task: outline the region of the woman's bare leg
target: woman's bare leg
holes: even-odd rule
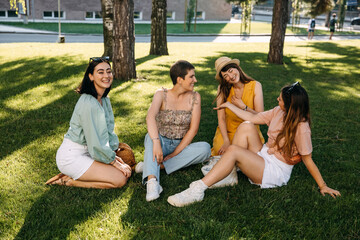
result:
[[[220,160],[206,176],[202,180],[208,187],[228,176],[236,164],[246,176],[247,176],[255,183],[261,183],[265,164],[264,160],[256,153],[262,149],[262,144],[256,128],[254,124],[247,122],[243,122],[238,128],[236,132],[231,146],[227,150]]]
[[[115,188],[119,188],[125,185],[127,181],[127,179],[121,171],[110,165],[95,161],[90,167],[79,179],[75,180],[65,175],[60,179],[53,184],[56,184],[70,186],[88,188],[97,188],[102,189]]]
[[[263,144],[262,143],[256,127],[253,123],[246,121],[239,125],[239,126],[236,131],[233,139],[232,144],[249,150],[255,153],[259,152],[261,149]]]

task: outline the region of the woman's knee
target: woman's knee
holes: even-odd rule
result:
[[[256,127],[253,122],[247,121],[245,121],[239,125],[237,129],[237,132],[244,133],[256,131]]]
[[[239,147],[235,145],[230,145],[227,150],[226,152],[229,152],[229,154],[234,154],[238,151]]]
[[[114,180],[113,182],[114,188],[120,188],[124,186],[125,185],[126,185],[128,178],[126,178],[121,172],[122,176],[120,176],[115,179]]]
[[[211,154],[211,148],[210,144],[209,144],[206,142],[198,142],[196,148],[196,152],[198,152],[198,154],[206,157],[206,158],[210,156]]]

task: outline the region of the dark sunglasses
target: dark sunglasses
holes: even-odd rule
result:
[[[286,91],[287,94],[290,94],[292,90],[293,90],[295,86],[299,85],[300,87],[300,83],[298,81],[292,84],[291,85]]]
[[[106,62],[104,61],[108,62],[110,61],[110,57],[109,56],[106,56],[102,57],[92,57],[89,59],[89,63],[93,61],[96,62]]]

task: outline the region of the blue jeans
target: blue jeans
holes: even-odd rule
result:
[[[207,159],[211,154],[210,145],[205,142],[195,142],[197,143],[192,143],[185,147],[179,154],[174,157],[169,159],[163,163],[166,173],[169,174],[175,171],[180,169],[191,165],[200,163]],[[147,180],[148,175],[154,175],[160,183],[160,165],[158,165],[156,159],[153,162],[153,143],[149,135],[147,133],[144,140],[145,150],[144,157],[143,180],[144,184]],[[159,134],[160,141],[163,153],[164,158],[175,150],[175,149],[180,143],[182,139],[169,139]]]

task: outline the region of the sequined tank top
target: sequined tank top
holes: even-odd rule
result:
[[[164,89],[164,100],[165,109],[159,111],[155,118],[157,125],[159,133],[163,136],[170,139],[180,139],[184,137],[188,130],[189,130],[192,116],[192,112],[196,96],[194,91],[193,94],[191,109],[190,111],[184,110],[174,110],[166,109],[167,97],[167,89]]]

